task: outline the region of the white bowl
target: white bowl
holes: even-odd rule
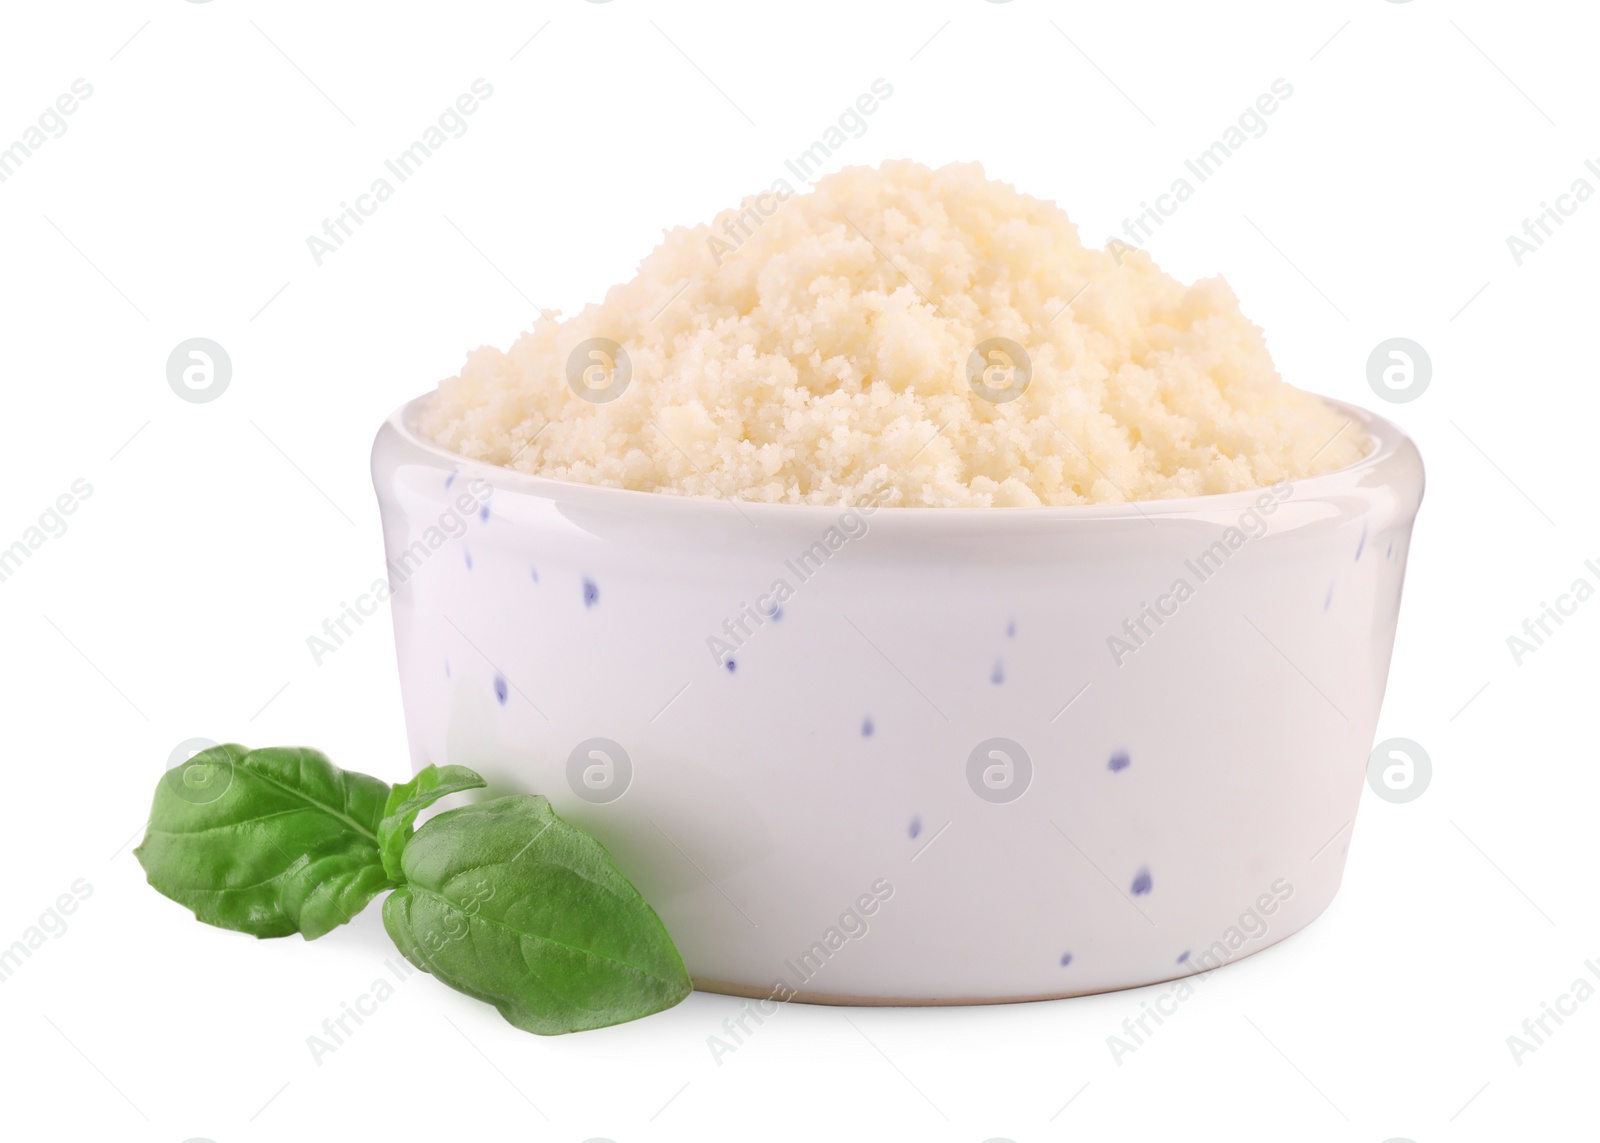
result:
[[[561,815],[598,837],[661,916],[701,989],[836,1003],[968,1003],[1056,997],[1143,985],[1217,967],[1280,940],[1318,916],[1337,891],[1388,671],[1409,537],[1424,483],[1418,450],[1387,420],[1339,405],[1375,439],[1372,453],[1349,468],[1272,490],[1123,505],[1059,508],[853,510],[678,497],[558,482],[464,459],[427,442],[414,430],[421,399],[401,408],[378,432],[372,461],[388,552],[402,689],[414,765],[460,763],[484,772],[495,789],[546,794]],[[776,616],[764,616],[779,581],[790,589]]]

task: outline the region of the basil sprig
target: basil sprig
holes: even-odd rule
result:
[[[401,855],[414,834],[414,821],[421,811],[447,795],[485,786],[485,779],[466,767],[452,765],[441,768],[431,764],[410,781],[395,786],[389,793],[377,832],[383,868],[388,877],[398,884],[402,880]]]
[[[447,795],[484,786],[484,779],[464,766],[427,767],[410,781],[394,787],[367,775],[342,770],[317,751],[303,748],[248,749],[231,744],[210,748],[166,774],[157,786],[146,836],[135,852],[153,888],[190,909],[201,922],[269,938],[296,933],[313,940],[352,918],[379,894],[393,889],[383,909],[385,927],[407,960],[455,989],[493,1004],[518,1028],[549,1035],[613,1025],[669,1008],[687,996],[692,986],[677,950],[656,914],[614,865],[599,842],[558,818],[543,796],[507,796],[441,813],[415,829],[418,813]]]
[[[266,938],[299,932],[311,940],[346,922],[392,884],[381,863],[377,832],[390,791],[386,783],[366,775],[342,771],[317,751],[300,748],[272,748],[253,751],[229,743],[208,749],[165,774],[158,785],[144,842],[134,851],[157,890],[191,909],[201,922]]]
[[[508,796],[446,812],[430,820],[403,851],[403,885],[384,901],[383,916],[388,933],[406,957],[454,988],[494,1004],[511,1024],[542,1035],[599,1027],[672,1006],[688,992],[688,982],[678,954],[638,891],[616,870],[600,843],[557,817],[544,797]]]

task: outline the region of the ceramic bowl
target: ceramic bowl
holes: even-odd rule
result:
[[[468,460],[428,443],[415,429],[419,398],[381,426],[372,459],[386,542],[402,692],[413,765],[461,763],[485,773],[495,791],[543,793],[561,815],[598,837],[664,920],[699,988],[743,995],[857,1004],[973,1003],[1056,997],[1137,986],[1213,969],[1280,941],[1323,912],[1340,882],[1389,666],[1409,540],[1424,481],[1417,448],[1387,420],[1339,404],[1374,440],[1369,456],[1345,470],[1259,491],[1122,505],[984,510],[763,505],[562,483]]]

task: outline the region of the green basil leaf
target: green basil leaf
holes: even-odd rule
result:
[[[693,989],[679,954],[657,915],[616,868],[599,842],[559,819],[542,796],[510,796],[448,811],[425,822],[402,852],[403,884],[383,903],[386,930],[409,961],[459,991],[494,1004],[512,1025],[539,1034],[557,1034],[620,1023],[672,1007]]]
[[[467,767],[455,765],[440,767],[430,764],[409,781],[395,786],[390,792],[377,832],[383,867],[388,876],[395,881],[401,880],[401,853],[412,835],[415,820],[419,812],[444,797],[454,793],[487,786],[486,780]]]
[[[189,908],[203,923],[269,938],[298,932],[312,940],[349,920],[392,883],[384,871],[376,835],[389,792],[388,784],[367,775],[343,771],[317,751],[304,748],[273,748],[250,751],[234,743],[210,748],[164,775],[157,788],[144,841],[134,852],[154,889]]]

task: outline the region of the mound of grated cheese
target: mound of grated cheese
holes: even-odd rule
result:
[[[424,436],[461,455],[556,479],[662,493],[780,503],[985,507],[1117,503],[1246,490],[1342,468],[1367,452],[1366,434],[1331,406],[1281,380],[1256,327],[1221,278],[1183,285],[1132,248],[1086,249],[1063,210],[987,178],[976,163],[936,168],[900,160],[823,177],[809,193],[765,192],[705,225],[671,230],[629,281],[570,319],[544,314],[506,351],[481,347],[426,405],[419,424]],[[586,400],[568,374],[587,363],[590,384],[611,382],[614,400]],[[1022,361],[992,348],[997,338],[1022,348]],[[594,354],[595,339],[622,349]]]

